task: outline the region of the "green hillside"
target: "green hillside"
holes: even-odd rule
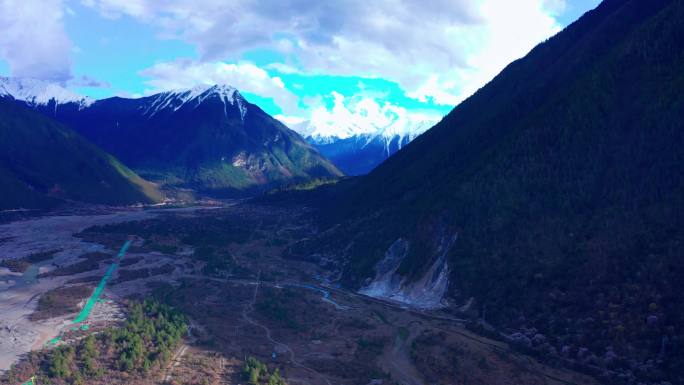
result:
[[[609,0],[508,67],[492,81],[452,111],[444,120],[393,156],[366,177],[318,191],[337,205],[323,210],[326,224],[343,223],[314,244],[293,249],[293,254],[324,251],[347,259],[343,281],[351,287],[360,287],[391,244],[401,236],[412,245],[398,272],[410,278],[420,276],[435,258],[441,233],[459,236],[449,253],[449,296],[458,304],[474,296],[480,314],[486,309],[486,321],[510,333],[521,327],[535,327],[558,353],[566,345],[576,354],[581,347],[601,358],[609,346],[623,359],[619,367],[629,367],[629,361],[650,362],[636,377],[660,379],[682,375],[684,352],[671,342],[684,340],[684,296],[684,149],[684,1],[623,1]]]
[[[142,179],[110,155],[99,149],[74,132],[36,112],[31,111],[8,100],[0,100],[0,182],[1,190],[0,209],[23,208],[43,208],[51,206],[64,199],[103,204],[129,204],[139,202],[147,203],[159,201],[162,197],[156,187]]]
[[[258,194],[272,188],[315,179],[341,176],[340,171],[297,134],[253,104],[246,101],[234,88],[225,85],[201,86],[196,89],[165,92],[137,99],[129,99],[116,97],[100,100],[85,108],[72,104],[61,107],[55,119],[76,131],[94,144],[115,156],[144,178],[169,188],[189,188],[200,193],[220,197]],[[34,107],[46,116],[55,116],[51,106]]]

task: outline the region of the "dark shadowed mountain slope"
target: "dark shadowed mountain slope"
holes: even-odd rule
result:
[[[324,189],[325,202],[336,201],[336,206],[326,208],[328,223],[341,223],[316,242],[292,248],[293,258],[324,252],[340,261],[345,283],[374,295],[420,304],[434,304],[444,293],[455,305],[467,304],[494,325],[520,343],[549,356],[565,357],[612,378],[622,374],[624,382],[635,377],[650,384],[666,379],[680,384],[684,375],[684,217],[684,18],[684,2],[675,0],[623,1],[609,0],[508,67],[492,81],[452,111],[444,120],[395,154],[366,177]],[[531,342],[531,334],[541,334],[540,342]]]
[[[170,186],[187,187],[219,195],[238,195],[266,189],[277,185],[295,183],[313,178],[339,176],[340,172],[297,134],[256,106],[248,102],[233,87],[214,85],[157,94],[139,99],[113,98],[84,103],[73,102],[58,104],[53,101],[33,107],[73,128],[97,145],[110,152],[145,178]]]
[[[83,201],[92,203],[113,204],[150,203],[161,200],[161,195],[155,186],[143,180],[113,157],[98,148],[71,130],[45,117],[10,100],[0,98],[0,209],[25,208],[45,208],[56,204],[63,199]]]

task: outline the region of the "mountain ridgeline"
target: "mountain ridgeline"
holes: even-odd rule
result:
[[[366,174],[404,146],[410,142],[411,138],[396,136],[389,138],[385,138],[377,136],[358,135],[350,138],[339,139],[329,142],[317,142],[306,138],[322,155],[329,159],[347,175],[353,176]]]
[[[314,240],[292,247],[291,258],[327,255],[326,261],[337,260],[345,284],[371,294],[406,302],[433,304],[444,296],[450,303],[494,326],[513,341],[550,359],[570,360],[597,375],[626,383],[684,378],[684,245],[684,2],[676,0],[608,0],[552,38],[533,49],[527,56],[510,64],[498,76],[447,115],[440,123],[410,143],[366,176],[320,189],[323,224],[343,223]]]
[[[307,121],[290,126],[297,132],[323,155],[334,163],[345,175],[354,176],[366,174],[418,136],[434,125],[436,121],[428,119],[418,120],[387,114],[388,121],[385,126],[379,126],[366,122],[332,121]]]
[[[70,129],[10,100],[0,98],[0,184],[2,188],[0,202],[0,209],[33,208],[49,208],[65,200],[73,200],[95,203],[117,205],[139,203],[151,203],[160,201],[163,197],[156,186],[142,179],[112,156],[104,152]]]
[[[256,106],[248,102],[232,86],[214,85],[157,94],[147,97],[132,99],[116,97],[95,101],[86,105],[72,102],[58,105],[54,102],[33,106],[39,111],[70,126],[97,145],[114,155],[145,178],[157,182],[166,187],[190,188],[217,196],[239,196],[261,191],[278,185],[295,183],[313,178],[328,178],[342,175],[336,168],[294,132]]]

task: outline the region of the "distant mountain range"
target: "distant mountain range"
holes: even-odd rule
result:
[[[0,210],[23,208],[31,209],[52,207],[66,200],[115,205],[158,202],[163,198],[156,186],[142,179],[112,156],[101,150],[78,134],[60,124],[10,100],[0,98]]]
[[[290,127],[304,137],[309,143],[317,148],[323,155],[329,159],[347,175],[362,175],[367,173],[404,146],[434,125],[437,120],[416,120],[403,117],[391,116],[388,122],[383,126],[340,120],[329,121],[309,120],[299,123],[290,125]]]
[[[157,182],[163,186],[189,188],[217,196],[240,196],[264,190],[271,187],[317,178],[337,177],[343,174],[297,134],[253,104],[246,101],[235,88],[223,85],[202,86],[189,89],[166,92],[136,99],[115,97],[96,101],[76,95],[58,86],[38,81],[0,78],[0,93],[65,124],[115,156],[146,179]]]
[[[351,120],[309,120],[289,126],[306,140],[308,146],[290,134],[283,124],[277,122],[256,106],[246,101],[235,88],[224,85],[209,85],[161,93],[141,98],[112,98],[97,100],[79,95],[57,84],[37,80],[0,77],[0,96],[13,98],[42,113],[68,125],[130,166],[146,178],[171,187],[190,187],[214,194],[240,195],[286,183],[294,183],[310,178],[365,174],[435,124],[437,120],[390,116],[382,126]],[[217,126],[200,131],[192,127]],[[214,137],[206,136],[208,131],[214,131]],[[252,115],[245,121],[248,111],[253,111]],[[255,130],[250,126],[264,126]],[[310,148],[315,148],[323,157]]]

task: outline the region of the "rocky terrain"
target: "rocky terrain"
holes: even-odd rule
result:
[[[214,384],[239,384],[244,378],[244,358],[252,355],[269,369],[259,372],[265,382],[277,372],[286,383],[335,384],[419,384],[433,381],[479,383],[560,383],[590,384],[595,380],[567,369],[548,366],[519,352],[503,341],[489,339],[467,330],[471,320],[448,308],[408,307],[392,299],[383,300],[344,289],[324,278],[328,272],[318,264],[282,259],[289,246],[316,233],[311,210],[304,207],[276,207],[243,203],[219,208],[121,211],[109,214],[36,218],[2,225],[7,237],[1,247],[11,260],[26,258],[32,253],[47,249],[59,251],[41,261],[38,269],[27,268],[34,276],[6,271],[4,280],[14,280],[3,288],[0,304],[6,317],[1,348],[5,371],[13,361],[16,367],[5,373],[5,382],[33,373],[43,379],[67,384],[75,379],[36,369],[40,360],[54,360],[56,349],[68,349],[93,332],[127,328],[131,302],[154,298],[174,307],[189,319],[190,332],[164,363],[125,379],[131,384],[202,383],[202,377]],[[112,263],[126,240],[132,241],[85,322],[75,332],[72,321]],[[433,348],[451,352],[454,365],[432,360]],[[122,380],[117,370],[88,381],[118,383]],[[69,294],[56,302],[55,293]],[[60,230],[48,234],[46,226]],[[428,342],[437,335],[440,343]],[[40,355],[25,355],[30,350]]]

